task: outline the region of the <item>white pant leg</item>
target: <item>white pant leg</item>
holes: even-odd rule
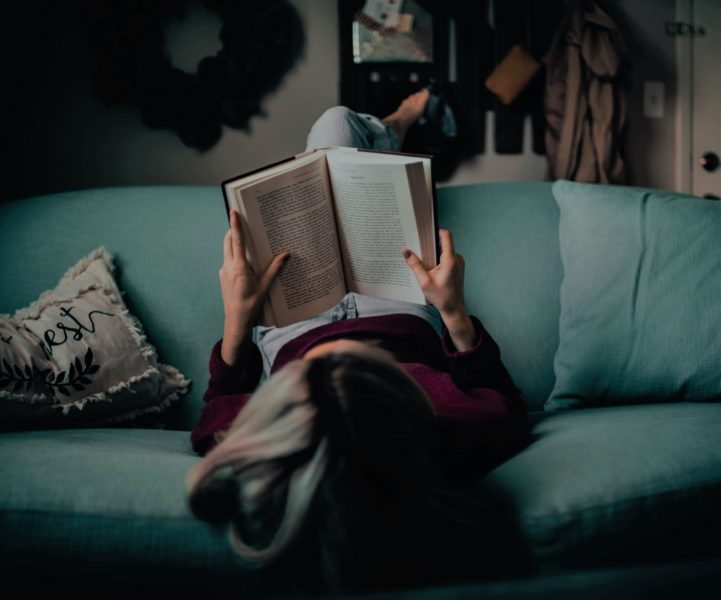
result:
[[[395,131],[378,118],[372,115],[364,113],[358,113],[344,106],[335,106],[325,111],[312,126],[307,138],[306,150],[334,146],[339,146],[390,151],[399,150],[400,140]]]
[[[347,318],[356,317],[354,299],[349,292],[337,305],[316,316],[284,327],[268,326],[256,326],[254,330],[254,339],[260,351],[263,361],[264,376],[268,376],[279,350],[288,342],[312,329]]]

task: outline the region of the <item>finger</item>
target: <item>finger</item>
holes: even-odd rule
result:
[[[411,250],[407,248],[403,248],[402,253],[406,263],[411,269],[419,284],[419,285],[423,286],[429,278],[428,273],[418,256]]]
[[[440,230],[439,228],[439,233],[441,244],[441,257],[445,256],[448,257],[452,255],[454,251],[454,246],[451,231],[442,227]]]
[[[233,258],[245,261],[245,246],[243,237],[241,232],[240,219],[238,212],[231,209],[230,222],[232,246]]]
[[[224,261],[229,263],[233,257],[233,253],[231,235],[231,229],[229,228],[224,237],[223,243]]]
[[[264,292],[271,287],[270,286],[278,274],[280,270],[290,256],[290,252],[286,251],[275,256],[266,269],[261,279],[260,286]]]

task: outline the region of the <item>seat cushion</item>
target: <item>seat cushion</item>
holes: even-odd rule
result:
[[[629,561],[684,558],[721,550],[721,404],[684,403],[641,405],[559,412],[539,421],[533,428],[533,443],[491,472],[481,483],[481,488],[509,509],[531,552],[538,560],[565,566],[606,563],[619,564]]]
[[[251,569],[230,549],[225,529],[215,528],[195,518],[186,506],[184,483],[186,473],[199,458],[190,449],[189,432],[181,431],[112,428],[17,432],[0,434],[0,480],[4,482],[0,489],[0,560],[6,580],[34,577],[87,582],[94,577],[106,586],[115,577],[118,584],[155,586],[159,582],[166,591],[173,586],[208,590],[215,586],[231,586],[239,596],[259,590],[279,589],[270,574]]]

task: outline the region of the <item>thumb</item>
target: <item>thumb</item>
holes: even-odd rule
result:
[[[403,248],[402,253],[406,263],[412,271],[420,286],[423,286],[429,278],[428,274],[419,257],[411,250],[407,248]]]
[[[268,290],[282,267],[290,256],[290,252],[286,251],[275,256],[270,263],[261,277],[260,286],[261,290],[264,292]]]

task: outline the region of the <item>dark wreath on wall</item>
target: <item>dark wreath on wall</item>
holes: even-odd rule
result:
[[[221,48],[215,56],[207,56],[200,60],[195,74],[175,68],[165,50],[163,23],[170,17],[185,18],[186,0],[94,0],[87,3],[89,46],[95,60],[96,69],[92,76],[92,85],[99,100],[106,105],[128,104],[141,110],[143,123],[148,127],[174,130],[186,146],[206,151],[220,139],[223,125],[249,131],[249,119],[263,113],[261,103],[265,96],[277,88],[285,75],[294,65],[304,46],[303,25],[295,9],[285,0],[199,0],[209,9],[216,12],[222,21],[220,32]]]

